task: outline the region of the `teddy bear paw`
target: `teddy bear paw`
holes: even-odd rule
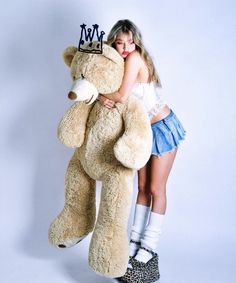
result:
[[[68,241],[66,242],[68,243],[58,244],[57,247],[60,248],[68,248],[73,246],[77,244],[84,239],[87,235],[84,236],[79,239],[75,240],[76,239]]]

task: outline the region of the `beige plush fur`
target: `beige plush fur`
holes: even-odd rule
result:
[[[109,110],[96,101],[90,105],[85,102],[76,102],[65,114],[58,127],[58,136],[61,142],[67,146],[75,148],[75,151],[68,166],[65,182],[65,205],[63,210],[50,226],[49,233],[49,240],[53,245],[61,247],[71,247],[91,232],[93,232],[89,250],[89,265],[97,272],[109,277],[119,277],[125,273],[128,261],[128,246],[127,227],[132,195],[134,170],[143,167],[150,156],[151,146],[151,132],[150,123],[144,109],[140,103],[134,96],[130,96],[126,104],[116,103],[114,108]],[[100,93],[110,93],[118,90],[122,80],[124,69],[124,61],[113,48],[103,44],[103,54],[80,53],[75,47],[68,47],[64,52],[64,61],[70,67],[73,80],[83,77],[94,85]],[[102,181],[101,199],[97,221],[96,222],[95,180]]]

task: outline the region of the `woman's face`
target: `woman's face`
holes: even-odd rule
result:
[[[127,32],[129,33],[125,33],[121,32],[117,34],[116,39],[114,43],[115,44],[115,48],[122,57],[125,58],[127,57],[129,53],[133,52],[135,49],[135,44],[133,41],[133,35],[131,31]]]

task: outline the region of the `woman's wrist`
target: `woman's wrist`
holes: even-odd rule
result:
[[[98,101],[100,101],[102,95],[100,94],[99,94],[96,99]]]

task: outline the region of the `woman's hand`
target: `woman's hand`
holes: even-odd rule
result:
[[[100,94],[99,95],[97,99],[100,103],[102,105],[108,108],[109,109],[113,108],[115,104],[116,103],[112,100],[111,100],[104,96]]]

